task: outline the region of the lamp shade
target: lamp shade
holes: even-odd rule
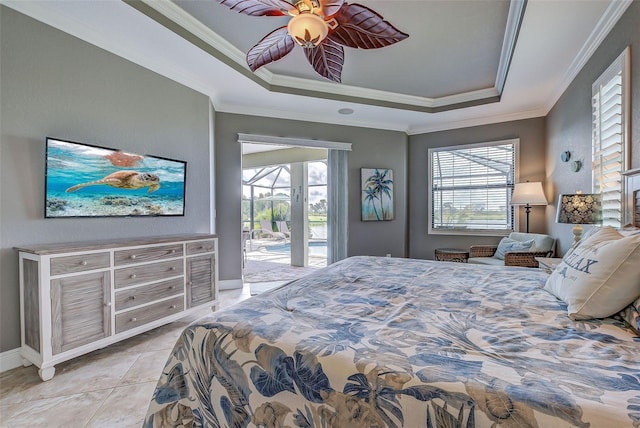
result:
[[[514,184],[515,185],[511,200],[511,205],[547,205],[548,203],[543,190],[541,182],[526,182]]]
[[[596,224],[601,222],[601,194],[561,194],[559,196],[556,223],[581,224]]]

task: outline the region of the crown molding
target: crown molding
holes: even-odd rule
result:
[[[217,112],[242,115],[311,122],[316,123],[339,125],[403,132],[409,135],[416,135],[449,130],[499,123],[543,117],[549,112],[543,107],[531,110],[502,114],[496,114],[461,120],[453,120],[432,124],[416,126],[408,125],[409,126],[400,125],[396,122],[368,122],[360,120],[353,120],[324,116],[297,113],[292,115],[291,112],[276,111],[272,109],[252,108],[242,105],[223,104]]]
[[[495,88],[500,95],[504,88],[508,72],[516,45],[519,33],[526,9],[527,0],[511,0],[507,20],[500,58],[496,77]]]
[[[456,121],[452,121],[440,122],[434,125],[427,125],[414,127],[410,126],[405,132],[409,135],[415,135],[449,130],[507,122],[541,117],[545,116],[547,112],[544,107],[532,110],[504,114],[500,114],[473,118]]]
[[[272,108],[258,108],[250,106],[228,103],[219,103],[216,108],[216,112],[252,116],[309,122],[316,123],[357,127],[371,129],[377,129],[395,131],[406,132],[407,127],[396,122],[366,121],[359,119],[350,119],[347,117],[336,117],[328,115],[324,116],[304,113],[276,110]]]
[[[500,95],[495,87],[488,88],[435,98],[422,97],[348,85],[322,81],[317,81],[296,77],[272,74],[269,83],[273,86],[298,89],[306,91],[313,91],[333,94],[339,97],[367,99],[377,101],[374,105],[380,105],[387,103],[408,105],[425,108],[435,108],[476,101],[495,97]]]
[[[272,92],[314,96],[345,101],[362,102],[372,105],[419,111],[433,112],[463,107],[471,103],[494,102],[501,92],[498,88],[492,87],[435,98],[423,97],[329,82],[275,74],[262,67],[253,74],[253,80]],[[186,12],[175,3],[169,0],[142,0],[143,3],[180,27],[190,35],[198,39],[207,45],[206,51],[227,64],[231,61],[237,70],[239,66],[245,72],[251,73],[246,63],[246,55],[211,29]],[[506,51],[504,45],[500,60],[499,73],[497,80],[505,80],[518,32],[524,11],[524,6],[511,8],[505,38],[510,44]],[[140,11],[146,13],[129,0],[125,0]],[[517,4],[526,3],[522,0],[513,0]]]
[[[552,95],[545,105],[546,113],[550,111],[600,45],[627,9],[633,2],[633,0],[617,0],[611,2],[592,31],[580,50],[559,82]]]

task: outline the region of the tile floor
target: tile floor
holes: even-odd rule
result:
[[[0,427],[47,427],[52,428],[101,427],[116,428],[141,427],[148,404],[167,357],[182,329],[192,321],[210,312],[207,308],[172,323],[83,356],[57,365],[54,378],[46,382],[40,380],[35,366],[21,367],[0,374]],[[246,285],[242,290],[228,290],[220,292],[220,309],[250,297],[250,286]]]

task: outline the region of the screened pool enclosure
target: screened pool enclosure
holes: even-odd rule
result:
[[[243,169],[242,222],[245,240],[245,250],[250,258],[264,258],[275,253],[290,254],[298,249],[297,242],[302,242],[305,247],[303,262],[295,262],[295,255],[290,256],[293,265],[306,266],[308,262],[307,257],[323,257],[326,261],[327,219],[327,161],[314,161]],[[324,253],[318,251],[318,247],[324,245]],[[307,203],[303,206],[302,201],[306,196]],[[305,177],[300,177],[301,170]]]

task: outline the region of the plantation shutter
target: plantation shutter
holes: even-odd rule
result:
[[[592,150],[593,192],[602,194],[602,211],[603,225],[618,227],[622,226],[622,198],[624,193],[622,173],[627,167],[626,138],[626,107],[624,61],[624,52],[603,74],[592,86],[592,105],[593,111],[592,134]]]
[[[479,232],[499,231],[506,232],[514,230],[514,211],[510,203],[516,175],[515,167],[518,140],[504,141],[435,149],[429,151],[430,156],[431,178],[430,188],[431,192],[430,233],[444,233],[452,231]]]

